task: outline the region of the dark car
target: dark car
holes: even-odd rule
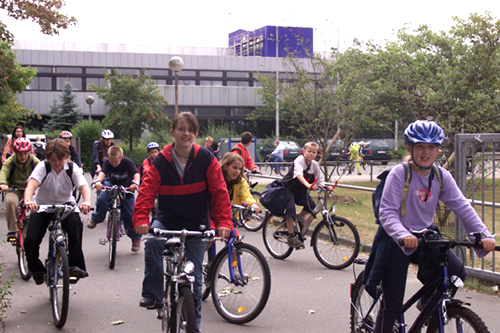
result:
[[[283,155],[284,161],[288,162],[292,161],[302,153],[302,149],[296,142],[292,141],[280,141],[279,145],[283,150]],[[275,150],[274,141],[270,141],[260,149],[260,156],[264,159]]]
[[[342,140],[337,140],[332,146],[330,149],[328,159],[326,160],[330,161],[347,160],[347,150]],[[320,147],[317,159],[319,160],[322,156],[323,149],[321,143],[322,142],[318,142],[319,147]],[[331,141],[332,140],[328,140],[328,145]]]
[[[382,164],[386,165],[391,158],[390,152],[390,148],[386,141],[378,139],[376,139],[369,141],[365,141],[365,146],[362,150],[363,156],[365,161],[381,161]]]

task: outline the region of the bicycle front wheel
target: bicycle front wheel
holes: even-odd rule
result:
[[[189,285],[179,285],[179,298],[177,302],[173,302],[172,307],[172,314],[171,321],[170,332],[177,332],[196,333],[196,312],[193,294]]]
[[[250,212],[246,212],[243,217],[243,225],[246,230],[252,231],[256,231],[260,230],[263,226],[263,224],[265,216],[265,209],[260,203],[260,198],[261,194],[259,192],[253,191],[251,193],[253,197],[256,201],[258,206],[260,207],[261,211],[258,215],[257,213],[250,214]]]
[[[313,233],[312,240],[312,245],[317,258],[325,267],[332,269],[341,269],[350,266],[359,253],[360,241],[359,235],[356,228],[351,222],[344,218],[336,216],[333,216],[330,221],[325,219],[317,225]]]
[[[116,258],[117,235],[118,232],[119,214],[117,210],[112,210],[110,213],[110,217],[108,221],[109,224],[108,229],[110,234],[108,239],[109,243],[109,250],[108,254],[109,260],[109,268],[114,270]]]
[[[443,324],[443,332],[449,333],[453,332],[468,333],[475,332],[488,333],[489,331],[487,327],[480,317],[470,309],[459,304],[447,303],[446,308],[447,320]],[[433,318],[426,333],[435,333],[440,332],[437,318]]]
[[[23,222],[18,224],[18,239],[16,245],[16,250],[18,258],[18,265],[21,277],[23,280],[27,281],[31,278],[31,273],[28,268],[28,265],[24,245],[24,241],[26,237],[28,225],[27,220]]]
[[[269,253],[275,258],[280,259],[284,259],[290,256],[294,248],[289,247],[287,242],[288,240],[288,232],[286,227],[285,218],[275,216],[269,213],[266,217],[264,221],[263,232],[263,236],[264,244]]]
[[[49,288],[54,324],[58,328],[62,328],[66,322],[69,305],[69,272],[68,259],[66,249],[64,246],[57,246],[54,256],[53,266],[48,271],[50,281]]]
[[[271,278],[269,266],[265,258],[259,250],[250,244],[240,243],[234,244],[233,253],[229,254],[227,247],[219,253],[214,262],[214,269],[212,272],[212,281],[211,286],[213,302],[218,312],[223,318],[229,322],[237,324],[243,324],[249,322],[257,317],[261,313],[265,306],[269,296],[271,285]]]

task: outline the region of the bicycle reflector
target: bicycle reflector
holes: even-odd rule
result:
[[[186,261],[184,265],[183,270],[186,274],[190,274],[193,273],[195,268],[193,263],[190,261]]]

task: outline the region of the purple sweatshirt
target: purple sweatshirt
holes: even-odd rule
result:
[[[447,170],[440,168],[442,172],[442,188],[440,193],[439,182],[437,176],[433,177],[431,188],[426,202],[424,201],[428,188],[428,176],[422,176],[413,171],[410,186],[406,198],[406,216],[400,216],[400,210],[405,179],[404,166],[400,164],[392,169],[387,177],[381,200],[379,216],[381,224],[389,236],[399,245],[399,240],[411,235],[411,230],[421,230],[432,225],[438,200],[440,200],[462,220],[466,233],[481,232],[488,237],[492,237],[474,209],[461,192],[452,176]],[[401,247],[405,254],[410,255],[416,250]],[[478,252],[481,257],[486,254],[483,250]]]

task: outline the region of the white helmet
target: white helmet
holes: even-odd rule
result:
[[[101,132],[101,136],[105,139],[112,139],[114,138],[114,134],[111,130],[107,129],[106,129]]]

